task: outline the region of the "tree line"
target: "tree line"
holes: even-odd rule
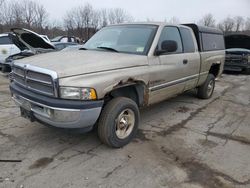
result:
[[[97,30],[110,24],[117,24],[125,22],[130,22],[134,20],[124,9],[118,8],[108,9],[104,9],[98,10],[94,9],[92,5],[88,3],[84,5],[73,8],[66,13],[63,18],[62,25],[50,20],[49,19],[49,15],[45,7],[38,2],[33,0],[24,0],[20,1],[16,0],[12,1],[0,0],[0,33],[9,32],[11,28],[20,27],[30,29],[41,34],[45,34],[52,37],[59,35],[67,35],[76,36],[86,40],[92,36]]]
[[[95,9],[91,4],[87,3],[81,6],[74,7],[64,14],[61,25],[49,19],[49,14],[44,6],[38,2],[33,0],[16,0],[10,1],[4,0],[0,0],[0,33],[7,32],[12,28],[19,27],[30,29],[41,34],[45,34],[51,37],[62,35],[68,35],[80,37],[81,39],[86,40],[92,36],[97,30],[110,24],[116,24],[134,21],[134,18],[122,8],[105,9]],[[228,17],[217,23],[216,20],[212,14],[207,14],[197,21],[197,24],[212,27],[217,27],[226,33],[231,32],[237,32],[245,30],[250,30],[250,18],[244,18],[240,16],[234,17]],[[176,24],[180,23],[179,19],[175,17],[164,21]],[[148,18],[147,21],[151,21]]]
[[[133,21],[133,18],[124,10],[120,8],[108,9],[95,10],[92,6],[92,5],[88,3],[83,6],[81,6],[74,8],[67,12],[64,18],[64,26],[69,36],[70,35],[76,35],[80,37],[81,38],[89,38],[97,31],[101,28],[106,26],[110,24],[116,24]]]
[[[10,28],[15,27],[24,27],[29,29],[33,29],[37,31],[42,32],[48,22],[48,14],[44,6],[39,4],[35,1],[28,0],[18,1],[13,1],[7,2],[4,0],[0,0],[0,31],[3,32],[9,31]]]
[[[199,20],[198,24],[205,26],[212,27],[216,27],[226,33],[235,32],[245,31],[250,30],[250,17],[246,18],[246,19],[240,16],[231,17],[229,16],[217,23],[213,15],[211,14],[207,14],[200,20]]]

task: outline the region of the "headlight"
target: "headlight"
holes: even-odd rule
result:
[[[60,97],[65,99],[69,99],[86,100],[96,100],[97,98],[96,92],[95,89],[89,88],[83,88],[67,87],[60,87]]]

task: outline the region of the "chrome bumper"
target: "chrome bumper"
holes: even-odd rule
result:
[[[57,108],[45,105],[31,100],[16,94],[13,94],[12,98],[18,106],[19,106],[27,111],[32,113],[35,118],[42,122],[55,127],[62,128],[71,128],[69,129],[78,128],[91,128],[96,122],[101,112],[102,107],[98,107],[87,109],[75,109]]]

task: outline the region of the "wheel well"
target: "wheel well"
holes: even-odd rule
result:
[[[213,76],[218,77],[219,76],[220,68],[221,65],[219,64],[213,64],[210,69],[209,72],[209,73],[215,75]]]
[[[144,96],[145,86],[142,84],[132,84],[134,85],[124,86],[120,86],[117,88],[116,88],[107,94],[105,95],[104,99],[105,103],[106,103],[112,99],[118,97],[126,97],[131,99],[139,106],[143,106],[144,104]]]

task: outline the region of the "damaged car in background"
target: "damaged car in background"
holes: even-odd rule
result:
[[[250,74],[250,50],[241,48],[233,48],[231,49],[227,49],[226,52],[226,58],[224,70],[227,71],[243,72],[247,74]]]
[[[248,74],[250,74],[250,36],[246,35],[236,34],[230,34],[232,35],[225,36],[226,52],[226,57],[224,71],[242,72]]]
[[[2,72],[10,72],[12,63],[15,60],[24,58],[38,54],[43,53],[51,52],[56,50],[55,46],[52,44],[45,37],[27,29],[19,28],[14,28],[10,30],[13,32],[7,35],[16,48],[18,48],[17,53],[15,53],[9,56],[3,61],[0,63],[0,67],[2,67]]]

